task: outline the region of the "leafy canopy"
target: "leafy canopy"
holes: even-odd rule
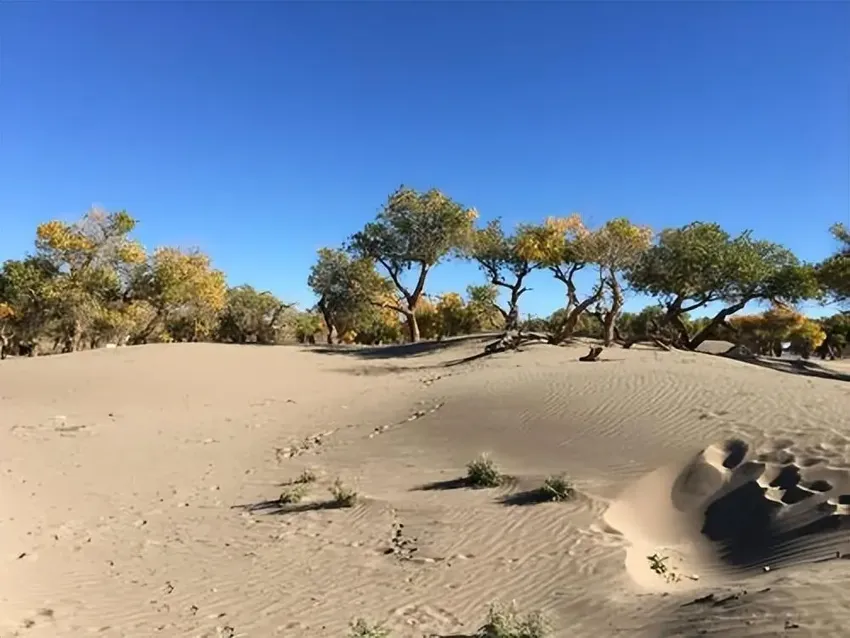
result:
[[[220,339],[237,343],[254,342],[264,344],[276,343],[278,331],[280,327],[277,323],[283,310],[288,307],[270,292],[259,292],[249,285],[242,285],[227,289],[226,304],[219,318],[218,335]]]
[[[850,230],[844,225],[839,223],[834,225],[830,230],[835,239],[840,243],[837,251],[818,266],[818,278],[831,297],[842,303],[850,302]]]
[[[392,281],[412,310],[424,290],[424,283],[428,270],[452,252],[461,249],[468,242],[477,213],[472,209],[467,209],[435,188],[421,193],[403,186],[390,195],[386,204],[375,220],[369,223],[351,238],[349,248],[355,255],[372,260],[385,268]],[[417,282],[412,290],[407,288],[402,281],[402,274],[415,266],[419,269]]]
[[[487,225],[472,232],[471,237],[465,252],[465,256],[477,262],[492,284],[508,287],[512,284],[507,280],[512,277],[516,281],[526,276],[533,270],[539,267],[537,263],[529,258],[519,249],[528,231],[522,228],[515,235],[506,235],[502,226],[501,219],[490,220]]]
[[[690,311],[713,302],[736,304],[758,299],[790,303],[817,294],[813,270],[802,264],[790,251],[779,245],[768,241],[754,240],[748,231],[733,238],[716,223],[695,222],[679,228],[666,230],[661,233],[657,243],[644,253],[627,274],[628,280],[636,290],[662,298],[669,310],[680,313]]]

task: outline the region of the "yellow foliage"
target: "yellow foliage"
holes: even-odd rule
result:
[[[581,241],[581,247],[585,258],[606,267],[616,270],[624,269],[635,262],[652,244],[653,232],[651,228],[632,224],[627,218],[618,218],[608,222],[599,229],[588,234]]]
[[[128,241],[117,250],[117,254],[120,260],[128,264],[139,264],[144,263],[147,257],[144,247],[139,243],[135,241]]]
[[[9,304],[5,303],[0,303],[0,321],[10,319],[14,317],[15,313],[13,309]]]
[[[60,253],[64,253],[67,258],[67,253],[78,252],[89,252],[95,248],[93,240],[85,235],[73,226],[57,220],[38,225],[36,232],[37,242],[41,243],[44,247]]]
[[[177,248],[158,248],[154,254],[152,266],[154,280],[162,302],[176,304],[190,304],[216,313],[225,308],[227,289],[224,273],[211,267],[211,263],[208,256],[198,251],[184,252]]]
[[[808,351],[813,351],[819,347],[826,338],[826,334],[819,324],[808,319],[804,319],[804,321],[791,332],[791,339],[805,346]]]
[[[428,297],[424,296],[419,300],[415,310],[415,314],[421,337],[425,339],[431,339],[436,338],[439,334],[440,327],[439,314],[435,305]]]
[[[588,236],[589,232],[578,214],[574,214],[567,217],[548,217],[542,225],[528,225],[522,226],[518,229],[516,247],[518,256],[525,260],[554,265],[561,263],[567,258],[572,249],[576,249],[582,241]]]

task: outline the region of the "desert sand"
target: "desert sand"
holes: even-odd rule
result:
[[[850,541],[850,383],[699,353],[609,348],[598,363],[577,362],[588,347],[530,346],[524,350],[458,363],[484,346],[475,339],[396,348],[316,348],[175,344],[122,348],[2,362],[0,378],[0,636],[344,637],[353,617],[384,623],[398,637],[473,635],[492,601],[514,601],[521,610],[544,612],[555,636],[842,636],[850,620]],[[497,489],[470,489],[462,484],[466,462],[486,452],[512,480]],[[548,476],[564,471],[573,480],[578,494],[566,503],[529,503],[525,496]],[[304,502],[290,507],[275,502],[284,485],[309,468],[319,477]],[[337,477],[358,491],[361,500],[351,509],[327,509],[328,487]],[[390,553],[398,529],[407,549]],[[666,567],[662,575],[649,568],[653,554]]]

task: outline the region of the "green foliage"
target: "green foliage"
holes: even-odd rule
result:
[[[57,268],[49,261],[42,257],[28,257],[23,260],[9,260],[4,263],[0,276],[0,301],[4,308],[3,319],[4,329],[13,334],[23,341],[30,341],[39,336],[56,312],[57,291],[56,280],[59,274]]]
[[[790,304],[818,294],[814,269],[801,263],[790,251],[775,243],[753,239],[748,231],[733,238],[717,224],[696,222],[677,229],[668,229],[661,233],[657,244],[648,250],[628,272],[628,279],[635,290],[661,298],[666,308],[665,318],[673,319],[684,345],[695,347],[706,335],[692,338],[683,327],[675,323],[675,318],[713,302],[722,302],[726,307],[714,317],[712,323],[719,323],[727,316],[741,309],[750,301],[766,300],[784,304]]]
[[[314,471],[309,469],[305,469],[294,481],[294,483],[299,484],[313,483],[317,480],[317,476]]]
[[[0,336],[5,341],[62,345],[66,351],[112,343],[214,339],[236,343],[279,343],[291,338],[308,343],[324,328],[330,338],[359,343],[397,343],[406,327],[410,338],[452,336],[515,326],[520,297],[527,292],[526,278],[534,269],[547,268],[567,287],[567,306],[547,319],[525,321],[523,329],[550,332],[555,342],[576,335],[610,340],[614,326],[625,338],[649,333],[691,348],[707,337],[734,339],[729,317],[753,300],[789,304],[824,294],[828,299],[847,303],[850,281],[850,232],[844,224],[830,229],[839,244],[836,252],[815,267],[800,263],[788,250],[771,242],[754,240],[748,232],[733,238],[716,224],[698,222],[662,232],[653,246],[651,231],[620,217],[590,231],[578,215],[548,219],[541,224],[521,224],[508,234],[497,219],[475,229],[476,214],[435,189],[423,192],[403,187],[391,194],[379,215],[351,238],[346,250],[322,249],[307,281],[318,297],[318,313],[292,312],[274,296],[245,285],[228,289],[223,275],[202,252],[163,247],[149,255],[132,236],[137,222],[126,212],[90,211],[77,222],[50,221],[37,227],[34,255],[6,262],[0,270]],[[468,287],[465,296],[450,292],[428,300],[424,286],[430,269],[447,258],[458,255],[475,262],[487,276],[487,285]],[[841,316],[834,319],[802,324],[788,339],[803,353],[821,340],[823,356],[836,356],[849,339]],[[625,288],[619,284],[622,276],[635,290],[658,297],[663,305],[634,314],[620,312]],[[575,273],[592,266],[600,275],[589,291],[581,291]],[[688,313],[718,301],[724,306],[716,316],[689,320]],[[507,304],[499,309],[500,290]]]
[[[813,272],[805,268],[790,251],[772,242],[752,239],[749,232],[733,238],[717,224],[696,222],[677,229],[668,229],[661,233],[658,243],[647,251],[629,272],[628,278],[633,287],[641,292],[660,297],[668,307],[687,312],[717,301],[729,304],[760,299],[790,303],[815,295]]]
[[[402,186],[391,195],[374,222],[369,223],[351,238],[349,249],[357,256],[381,264],[402,299],[386,305],[406,315],[411,342],[419,339],[418,323],[414,312],[423,293],[427,275],[430,270],[452,252],[461,250],[468,243],[476,214],[474,210],[466,209],[436,189],[420,192]],[[403,282],[405,273],[413,269],[416,280],[412,289]]]
[[[476,638],[544,638],[548,633],[548,626],[541,613],[535,612],[525,615],[519,613],[514,603],[506,606],[494,604],[490,606],[484,625],[475,633]]]
[[[306,496],[309,490],[308,482],[299,482],[284,489],[279,496],[279,503],[283,505],[290,504],[297,504]]]
[[[333,503],[336,507],[345,508],[353,507],[357,503],[359,496],[357,492],[343,484],[340,478],[337,478],[329,489],[333,499]]]
[[[354,258],[344,250],[323,248],[318,251],[318,262],[312,266],[308,281],[310,287],[319,298],[318,306],[328,330],[328,341],[332,342],[335,335],[340,336],[351,331],[358,332],[364,330],[379,335],[382,331],[378,325],[381,318],[379,310],[382,306],[391,307],[396,304],[392,294],[392,284],[377,273],[372,260],[364,257]]]
[[[518,301],[520,297],[529,290],[523,284],[527,276],[536,269],[541,267],[540,263],[529,258],[528,253],[521,250],[524,234],[530,232],[525,228],[521,228],[517,234],[507,236],[502,227],[500,218],[490,222],[484,227],[474,231],[465,250],[466,257],[476,262],[484,273],[495,292],[497,286],[506,289],[510,294],[507,310],[503,310],[497,305],[495,293],[490,303],[500,311],[505,320],[507,330],[517,326],[519,319]]]
[[[78,222],[71,224],[55,220],[40,225],[36,230],[36,255],[51,265],[55,272],[52,278],[54,326],[56,337],[65,343],[64,350],[69,351],[77,349],[85,336],[93,343],[120,330],[126,323],[119,312],[128,295],[131,271],[146,258],[142,245],[128,237],[137,223],[126,211],[110,213],[95,209],[85,214]]]
[[[380,624],[370,624],[362,618],[359,618],[350,624],[350,632],[347,638],[389,638],[390,632]]]
[[[677,582],[680,580],[680,576],[667,565],[668,557],[659,555],[660,554],[656,553],[647,557],[650,568],[653,572],[664,578],[668,583]]]
[[[282,311],[289,307],[269,292],[259,292],[249,285],[242,285],[228,289],[225,306],[220,315],[217,330],[218,339],[222,341],[242,344],[246,343],[273,344],[277,342],[280,328],[279,322]]]
[[[817,270],[818,279],[826,290],[830,297],[841,303],[846,304],[850,299],[850,230],[844,224],[835,224],[830,230],[835,239],[839,242],[839,249],[831,256],[818,265]]]
[[[546,478],[542,488],[542,492],[547,499],[553,501],[564,501],[571,500],[575,495],[575,489],[572,483],[564,474],[550,476]]]
[[[472,487],[487,488],[496,487],[502,485],[505,478],[500,472],[494,462],[486,455],[482,455],[478,458],[468,463],[467,468],[467,481]]]
[[[134,287],[136,296],[147,301],[155,310],[154,318],[134,338],[135,343],[145,343],[158,329],[167,328],[169,335],[180,340],[195,341],[207,338],[213,334],[218,322],[219,314],[225,307],[227,299],[227,288],[224,275],[221,271],[212,268],[210,258],[198,250],[185,251],[177,248],[166,247],[157,249],[149,261],[135,272]]]
[[[323,331],[324,324],[321,315],[314,312],[305,312],[297,314],[294,320],[294,336],[297,342],[302,343],[306,343],[315,341],[316,336]]]

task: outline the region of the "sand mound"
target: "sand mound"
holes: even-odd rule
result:
[[[643,552],[662,546],[677,558],[680,572],[703,571],[710,573],[773,569],[795,564],[850,557],[850,471],[842,460],[819,456],[794,454],[792,440],[777,440],[759,452],[742,440],[732,439],[723,443],[709,446],[679,468],[663,468],[642,479],[625,491],[621,499],[614,503],[606,516],[608,523],[620,531]],[[648,564],[644,557],[631,557],[630,568],[638,581],[645,581]]]

